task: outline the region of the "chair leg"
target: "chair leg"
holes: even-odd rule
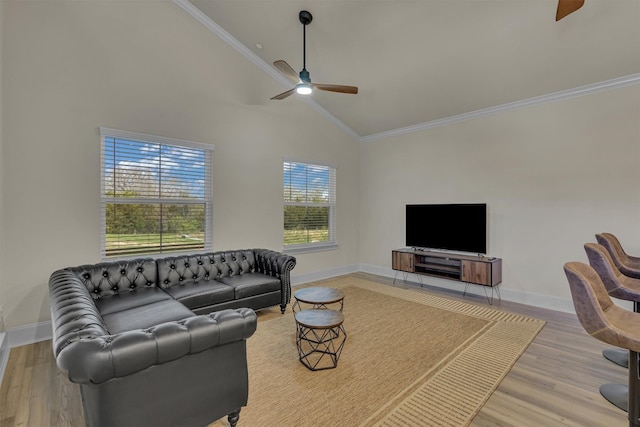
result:
[[[629,351],[619,348],[609,348],[602,351],[602,353],[605,358],[614,363],[624,368],[628,368],[629,356]]]
[[[240,409],[237,410],[233,412],[228,415],[228,420],[230,427],[236,427],[239,419]]]
[[[640,390],[639,365],[640,361],[638,357],[638,353],[634,351],[629,351],[629,382],[628,411],[629,427],[640,427]]]

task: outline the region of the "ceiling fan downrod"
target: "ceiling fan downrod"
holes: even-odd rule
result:
[[[306,69],[306,26],[310,24],[313,18],[310,12],[306,11],[307,10],[303,10],[299,12],[299,19],[303,26],[303,68],[299,74],[302,81],[309,83],[310,79],[309,73]]]

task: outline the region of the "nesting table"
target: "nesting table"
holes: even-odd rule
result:
[[[294,304],[292,305],[292,309],[295,313],[301,310],[304,304],[313,306],[311,308],[324,309],[328,309],[327,305],[335,304],[339,304],[339,311],[343,312],[344,297],[344,293],[342,290],[326,287],[310,287],[299,290],[294,293]]]
[[[297,291],[294,295],[295,301],[292,307],[296,323],[296,343],[300,362],[309,369],[313,371],[335,368],[345,343],[347,335],[343,325],[344,320],[343,309],[344,294],[341,290],[325,287],[311,287]],[[332,304],[339,304],[339,310],[334,310],[326,306]],[[312,307],[303,309],[301,303]]]

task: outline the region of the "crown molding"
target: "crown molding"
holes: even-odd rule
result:
[[[589,95],[597,92],[615,89],[640,83],[640,73],[638,73],[540,96],[530,98],[447,117],[365,136],[360,135],[311,98],[302,98],[304,102],[322,115],[330,122],[343,131],[355,140],[364,143],[419,132],[424,130],[489,116],[496,114],[540,104],[564,100],[580,96]],[[286,88],[290,88],[291,83],[275,69],[216,23],[188,0],[172,0],[181,8],[267,74]]]
[[[243,56],[287,89],[291,89],[291,82],[280,73],[270,64],[266,62],[243,44],[227,31],[205,14],[188,0],[173,0],[173,2],[228,44]],[[343,122],[333,115],[310,97],[304,97],[302,100],[322,115],[334,125],[343,131],[356,141],[360,141],[361,136]]]
[[[615,89],[631,85],[640,83],[640,73],[638,73],[575,88],[504,104],[448,117],[421,123],[414,125],[382,132],[366,136],[360,138],[360,142],[370,142],[397,136],[409,134],[436,127],[448,125],[478,118],[485,117],[504,112],[526,107],[558,101],[591,94],[602,91]]]

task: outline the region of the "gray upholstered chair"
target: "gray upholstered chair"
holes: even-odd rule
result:
[[[575,309],[577,316],[585,331],[595,338],[611,345],[629,350],[629,379],[627,392],[629,427],[640,427],[640,383],[638,365],[638,352],[640,352],[640,314],[626,310],[614,304],[597,272],[589,265],[578,262],[569,262],[564,265],[564,270],[568,280]],[[607,385],[602,385],[600,389],[601,394],[609,401]]]
[[[619,268],[612,253],[615,253],[614,244],[617,240],[612,235],[613,241],[603,235],[596,235],[597,239],[612,243],[609,247],[600,244],[588,243],[584,246],[590,265],[596,270],[603,282],[610,296],[614,298],[633,302],[634,310],[636,313],[640,312],[640,278],[636,278],[623,274]],[[621,366],[628,367],[628,356],[626,351],[614,348],[603,350],[604,357]]]
[[[631,256],[626,253],[616,236],[610,233],[601,233],[595,235],[597,242],[607,249],[615,265],[621,273],[627,276],[640,279],[640,257]]]

